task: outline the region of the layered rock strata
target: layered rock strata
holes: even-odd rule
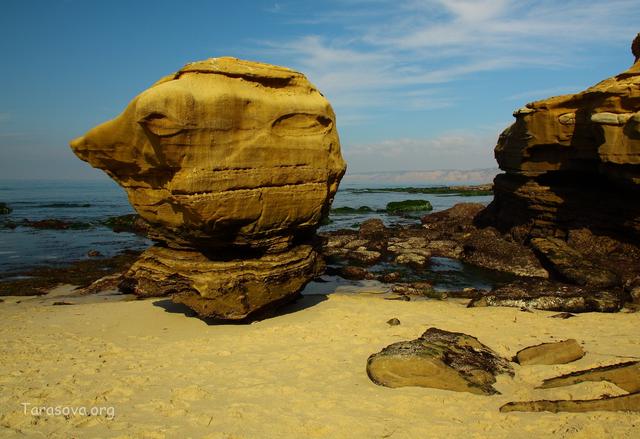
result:
[[[552,236],[565,239],[571,229],[587,228],[596,234],[618,237],[623,241],[640,241],[640,99],[640,63],[637,58],[640,39],[636,38],[632,46],[637,61],[631,68],[578,94],[558,96],[528,104],[514,113],[516,121],[502,133],[495,149],[495,155],[500,168],[506,172],[497,176],[494,182],[495,199],[484,216],[487,222],[529,237]]]
[[[89,131],[86,135],[71,142],[72,149],[79,157],[105,172],[124,188],[133,207],[150,225],[150,235],[158,244],[145,252],[126,274],[123,288],[141,296],[172,295],[174,301],[185,303],[203,316],[225,319],[243,319],[275,303],[280,303],[295,297],[303,286],[321,270],[322,263],[314,247],[314,235],[320,221],[328,212],[346,166],[341,154],[334,113],[328,101],[302,74],[286,68],[229,58],[214,58],[189,64],[176,73],[163,78],[134,99],[120,116]]]

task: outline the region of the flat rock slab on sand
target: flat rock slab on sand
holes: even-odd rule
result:
[[[551,343],[545,343],[528,347],[518,352],[513,360],[521,365],[540,365],[563,364],[575,361],[581,358],[586,354],[577,341],[573,339],[569,339],[563,341]]]
[[[561,412],[617,411],[629,411],[640,412],[640,362],[632,361],[593,368],[574,372],[545,380],[539,388],[547,389],[573,385],[586,382],[593,382],[608,381],[631,393],[613,397],[606,395],[599,399],[582,400],[545,400],[510,402],[500,408],[500,412],[525,411],[540,412],[544,411],[556,413]]]
[[[416,386],[489,395],[498,393],[492,386],[496,381],[496,375],[502,373],[513,375],[512,368],[506,359],[502,358],[496,353],[473,337],[466,334],[444,331],[437,328],[430,328],[416,340],[399,342],[388,346],[378,353],[372,355],[367,362],[367,373],[374,383],[390,387]]]
[[[628,393],[608,382],[585,382],[561,388],[536,389],[545,379],[583,369],[627,361],[640,356],[637,329],[640,325],[640,314],[583,314],[567,320],[548,318],[553,312],[524,313],[514,308],[467,308],[451,301],[388,301],[373,295],[335,294],[309,297],[284,309],[282,315],[248,325],[209,325],[198,319],[189,319],[166,299],[84,304],[72,306],[44,306],[36,300],[8,297],[0,305],[0,389],[0,437],[228,438],[448,438],[532,438],[547,437],[596,438],[600,437],[637,438],[638,413],[613,412],[567,413],[501,413],[498,408],[510,401],[585,399],[597,399],[603,394],[618,396]],[[579,339],[588,355],[574,363],[563,365],[516,367],[516,376],[498,375],[495,387],[501,394],[489,396],[414,387],[391,389],[373,384],[362,368],[370,354],[396,342],[418,338],[429,327],[472,334],[507,359],[524,347],[554,340]],[[35,405],[114,406],[116,418],[71,416],[34,416],[24,413],[23,402]],[[397,317],[403,324],[392,327],[385,322]]]

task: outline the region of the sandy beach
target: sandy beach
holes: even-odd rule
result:
[[[233,438],[292,438],[543,437],[637,437],[640,425],[637,414],[596,412],[582,414],[500,413],[497,409],[507,401],[534,399],[580,399],[625,393],[609,383],[585,383],[558,389],[534,390],[542,379],[585,368],[640,358],[640,344],[636,336],[640,318],[639,313],[582,314],[568,320],[549,318],[552,312],[525,312],[511,308],[465,308],[463,301],[388,301],[373,292],[308,295],[272,318],[246,325],[210,325],[196,318],[185,318],[185,310],[162,299],[117,302],[101,296],[83,300],[53,297],[31,299],[8,297],[0,305],[2,344],[0,355],[0,435],[4,437]],[[365,371],[367,357],[390,343],[416,338],[429,326],[471,334],[504,356],[510,357],[525,346],[573,337],[582,344],[588,355],[571,364],[552,366],[515,366],[515,377],[499,376],[496,387],[502,394],[489,397],[427,388],[385,388],[371,383]],[[33,406],[112,407],[112,415],[84,416],[32,415]],[[69,306],[52,306],[55,299],[77,303]],[[385,322],[396,316],[402,324],[391,327]]]

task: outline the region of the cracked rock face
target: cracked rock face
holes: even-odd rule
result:
[[[230,58],[214,58],[189,64],[176,73],[163,78],[131,101],[123,113],[71,142],[72,149],[81,159],[104,171],[125,189],[134,208],[151,226],[150,236],[175,252],[178,263],[163,267],[162,281],[154,287],[138,273],[158,272],[157,267],[145,266],[143,261],[159,261],[157,253],[147,254],[129,271],[127,286],[139,295],[187,294],[184,284],[193,285],[188,294],[206,300],[213,295],[251,295],[241,282],[228,282],[233,287],[215,286],[225,282],[202,281],[202,267],[207,261],[242,264],[250,259],[253,273],[246,275],[233,268],[227,276],[251,276],[262,279],[277,277],[283,288],[278,299],[296,294],[319,266],[314,249],[311,256],[295,250],[297,246],[310,244],[320,220],[328,210],[346,166],[341,154],[334,113],[328,101],[302,74],[285,68]],[[251,300],[238,301],[243,307],[219,314],[209,306],[194,306],[191,299],[190,305],[203,315],[234,319],[245,317],[261,307],[246,306]],[[265,263],[263,255],[283,255],[287,266],[302,265],[299,270],[283,270],[287,273],[275,276],[272,262]],[[181,280],[179,287],[166,285],[172,269]],[[216,267],[209,276],[224,276]],[[291,255],[298,255],[303,263],[295,264]]]
[[[626,239],[640,239],[640,205],[637,201],[640,190],[640,63],[637,58],[639,39],[633,45],[636,63],[626,71],[605,80],[578,94],[558,96],[528,104],[514,113],[516,121],[502,133],[495,149],[496,158],[500,167],[505,173],[497,176],[494,183],[495,199],[490,208],[495,223],[507,228],[527,226],[531,236],[563,236],[571,229],[585,227],[595,232],[620,236]]]

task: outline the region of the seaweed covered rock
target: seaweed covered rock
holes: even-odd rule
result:
[[[486,207],[484,204],[478,203],[458,203],[450,208],[437,212],[426,215],[420,219],[427,229],[432,225],[437,226],[446,225],[458,231],[465,229],[472,225],[474,217]]]
[[[380,219],[376,218],[372,218],[365,221],[360,225],[359,230],[359,235],[361,239],[372,240],[382,240],[386,239],[387,230],[384,224]]]
[[[448,209],[426,215],[422,219],[423,235],[429,242],[428,247],[434,256],[440,256],[460,259],[470,264],[505,272],[525,277],[548,277],[548,273],[531,249],[519,241],[493,227],[479,227],[475,224],[477,215],[482,214],[485,205],[478,203],[459,203]]]
[[[150,227],[148,223],[137,214],[127,214],[119,216],[110,217],[103,221],[103,225],[111,229],[117,233],[126,232],[133,233],[145,236],[149,233]]]
[[[497,375],[503,373],[514,375],[509,362],[473,337],[465,334],[446,331],[430,327],[422,336],[414,340],[395,343],[370,356],[367,362],[367,373],[371,380],[377,384],[391,387],[416,386],[489,395],[498,393],[493,387]]]
[[[431,203],[427,200],[415,200],[406,200],[394,202],[390,202],[386,205],[386,209],[387,213],[396,214],[408,212],[414,212],[429,211],[433,209]]]
[[[574,313],[589,312],[617,312],[623,307],[624,298],[621,292],[592,287],[584,287],[540,279],[530,278],[532,279],[520,279],[494,289],[480,297],[474,299],[469,303],[468,307],[502,306]]]
[[[143,255],[125,276],[124,288],[139,295],[172,295],[175,301],[186,303],[202,316],[226,319],[242,319],[272,304],[292,299],[306,283],[317,274],[322,265],[313,246],[315,230],[328,211],[346,167],[341,155],[334,112],[326,99],[302,74],[286,68],[229,58],[213,58],[186,65],[176,73],[164,77],[134,99],[120,116],[95,128],[71,143],[72,150],[82,159],[107,173],[126,190],[129,200],[138,213],[149,225],[149,236],[160,243]],[[256,282],[268,282],[260,288]]]

